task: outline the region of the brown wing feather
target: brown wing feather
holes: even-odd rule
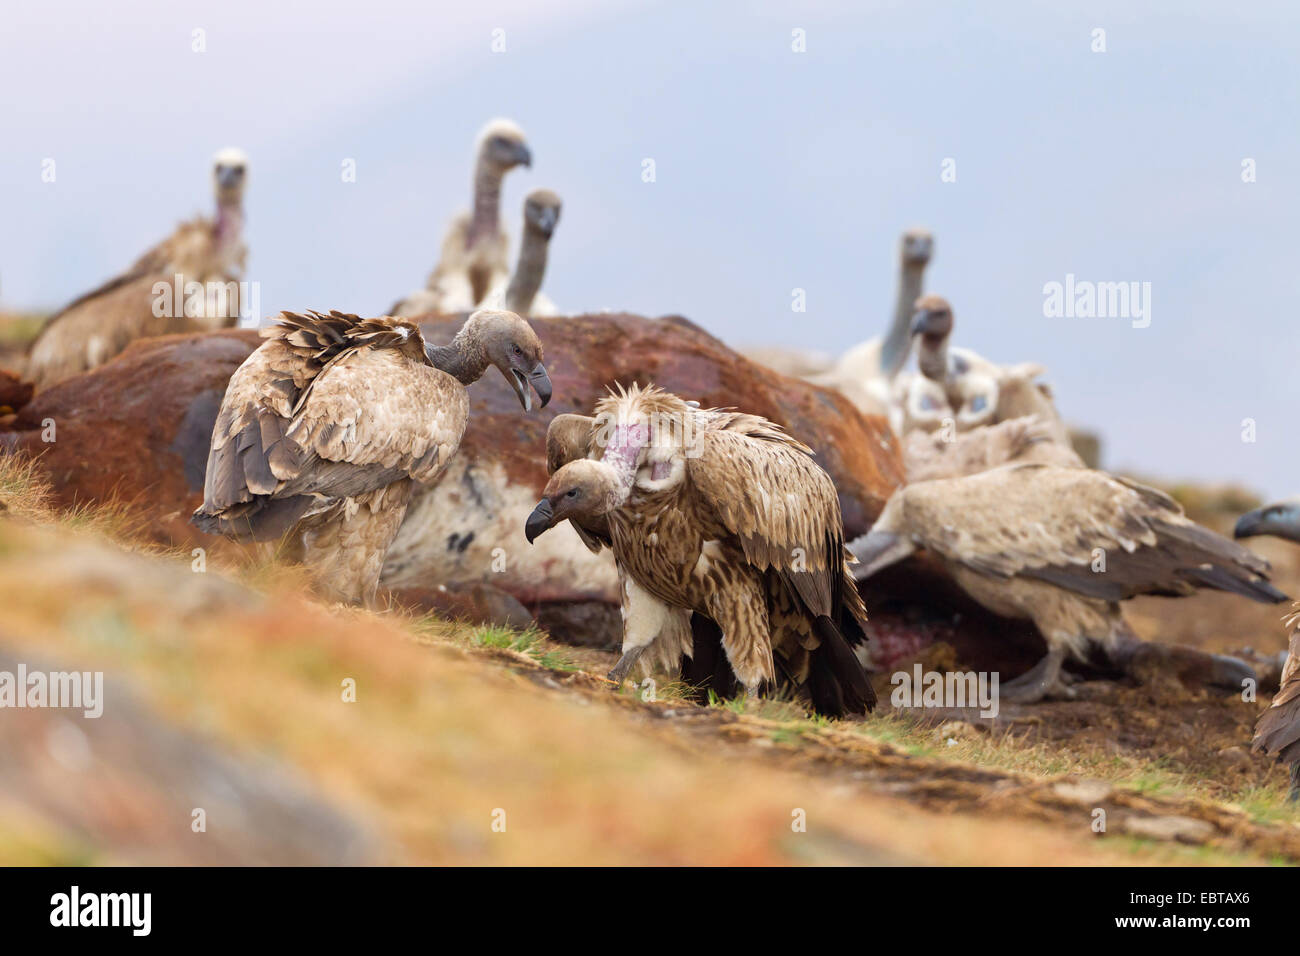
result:
[[[1022,576],[1038,578],[1087,596],[1116,601],[1142,594],[1188,595],[1201,586],[1231,591],[1261,601],[1281,601],[1285,597],[1267,582],[1268,563],[1246,549],[1189,521],[1175,501],[1155,489],[1093,470],[1036,464],[1006,466],[963,478],[937,480],[910,485],[902,492],[905,529],[919,545],[981,573],[1003,578]],[[1104,554],[1105,572],[1092,570],[1099,554]]]

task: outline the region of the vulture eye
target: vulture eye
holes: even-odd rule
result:
[[[569,490],[566,494],[566,498],[576,498],[578,494],[578,489],[574,488]]]
[[[971,411],[977,413],[983,411],[987,406],[988,402],[986,397],[981,395],[982,396],[977,396],[971,401],[970,406]]]
[[[517,344],[513,346],[513,350],[514,354],[522,356],[522,350]]]

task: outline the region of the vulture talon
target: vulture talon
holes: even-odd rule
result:
[[[624,651],[618,662],[608,673],[607,679],[613,682],[620,688],[633,667],[645,651],[645,645]]]

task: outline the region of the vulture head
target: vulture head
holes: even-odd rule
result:
[[[559,219],[562,205],[559,196],[549,189],[536,189],[529,193],[525,201],[524,210],[525,228],[538,233],[547,240],[551,238]]]
[[[242,150],[234,147],[228,147],[219,151],[215,156],[213,162],[213,171],[214,189],[219,206],[241,206],[247,175],[248,157]]]
[[[530,385],[536,392],[542,407],[546,406],[552,394],[552,386],[543,362],[543,346],[530,324],[513,312],[483,309],[471,315],[458,336],[481,357],[483,367],[494,365],[501,371],[515,392],[525,412],[531,410]]]
[[[929,263],[933,250],[933,237],[928,230],[921,228],[914,228],[904,232],[901,242],[901,255],[904,265],[910,267],[923,267]]]
[[[579,459],[564,465],[551,476],[544,490],[542,498],[526,520],[525,535],[530,543],[547,530],[567,519],[596,518],[607,514],[620,505],[627,495],[627,490],[615,468],[605,462],[589,459]]]
[[[947,300],[935,294],[926,294],[915,301],[911,331],[913,336],[919,335],[929,344],[937,344],[949,336],[953,328],[953,315],[951,307]]]
[[[588,457],[590,450],[590,442],[594,418],[582,415],[563,412],[552,419],[547,429],[547,474],[552,475],[571,461]]]
[[[1256,536],[1269,535],[1300,543],[1300,500],[1288,500],[1263,507],[1244,514],[1238,521],[1234,529],[1234,537],[1238,539]]]
[[[531,153],[522,129],[511,120],[499,118],[491,121],[483,128],[478,137],[478,157],[480,164],[493,170],[500,175],[519,165],[531,167]]]

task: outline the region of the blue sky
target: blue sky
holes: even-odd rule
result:
[[[1104,433],[1107,466],[1162,477],[1241,481],[1272,497],[1300,492],[1294,431],[1300,388],[1291,373],[1298,351],[1295,225],[1300,219],[1300,7],[1282,3],[817,3],[369,2],[278,6],[246,0],[104,4],[79,0],[7,7],[0,17],[1,151],[0,307],[53,307],[122,268],[182,217],[209,208],[208,159],[230,143],[250,152],[249,277],[261,283],[261,310],[337,308],[375,314],[424,280],[448,215],[467,204],[472,137],[489,116],[511,115],[527,130],[536,162],[507,178],[504,211],[515,236],[524,193],[546,185],[565,200],[545,288],[564,309],[685,314],[728,341],[842,349],[882,329],[893,303],[897,236],[906,226],[927,225],[937,238],[928,286],[954,302],[957,342],[999,361],[1044,363],[1066,418]],[[1043,286],[1069,274],[1089,280],[1151,282],[1152,324],[1136,330],[1126,320],[1044,318]],[[807,290],[807,313],[790,312],[794,287]],[[806,30],[807,53],[791,52],[792,29]],[[1241,182],[1241,160],[1255,159],[1257,182]],[[57,181],[41,183],[42,159],[56,160]],[[356,159],[357,182],[341,182],[341,162]],[[641,182],[642,159],[655,159],[657,182]],[[941,182],[941,162],[955,159],[957,182]],[[1106,53],[1091,52],[1093,29],[1106,30]],[[1244,418],[1257,421],[1257,441],[1240,440]],[[206,53],[191,52],[194,29],[206,30]],[[490,50],[496,28],[504,30],[506,53]]]

